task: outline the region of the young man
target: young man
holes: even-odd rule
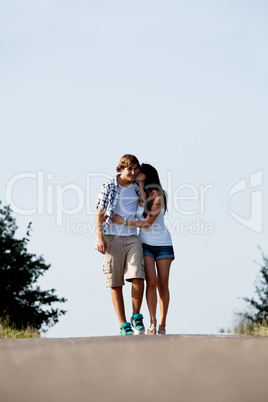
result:
[[[110,287],[113,304],[120,323],[120,335],[136,335],[143,334],[145,330],[143,323],[143,317],[140,311],[143,296],[145,276],[142,245],[140,239],[137,234],[137,228],[126,226],[127,219],[135,219],[140,193],[139,187],[135,180],[139,170],[139,164],[138,160],[134,155],[126,154],[120,160],[117,170],[119,173],[116,177],[103,185],[98,197],[97,204],[96,226],[97,236],[97,250],[103,254],[103,269],[105,276],[105,281],[106,287]],[[128,323],[126,319],[122,288],[124,284],[124,276],[127,281],[132,282],[132,299],[133,315]],[[112,224],[111,221],[114,213],[121,215],[124,219],[125,224],[121,225]]]

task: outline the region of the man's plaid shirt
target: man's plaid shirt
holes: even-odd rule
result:
[[[103,232],[105,233],[109,224],[110,223],[114,213],[115,207],[118,201],[120,194],[120,188],[117,180],[119,175],[118,174],[115,178],[105,183],[102,187],[97,200],[97,208],[99,207],[105,211],[106,219],[103,225]],[[137,182],[133,182],[134,188],[139,199],[140,196],[140,188]]]

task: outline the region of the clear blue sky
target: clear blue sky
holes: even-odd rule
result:
[[[44,289],[55,288],[58,295],[69,299],[65,306],[68,312],[46,335],[52,337],[118,335],[118,326],[108,290],[104,286],[101,255],[94,249],[94,205],[101,184],[109,175],[113,176],[120,157],[126,153],[133,153],[143,162],[151,163],[158,169],[162,183],[169,196],[169,211],[166,216],[167,225],[171,228],[176,257],[172,267],[170,279],[171,300],[167,327],[168,333],[214,333],[231,325],[234,311],[242,309],[244,304],[239,298],[253,295],[258,266],[252,260],[262,261],[258,245],[267,253],[267,76],[268,6],[266,1],[138,1],[34,0],[22,1],[14,0],[0,4],[1,87],[0,98],[0,126],[2,142],[0,199],[10,201],[17,207],[18,236],[23,236],[29,221],[34,223],[30,251],[42,256],[53,265],[39,283]],[[127,283],[125,289],[127,317],[131,315],[130,287]],[[142,310],[148,327],[147,309],[145,299]]]

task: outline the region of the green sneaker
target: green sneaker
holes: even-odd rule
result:
[[[120,335],[133,335],[133,331],[131,327],[131,324],[128,322],[124,322],[126,323],[123,323],[120,329]]]
[[[135,314],[135,315],[131,317],[131,324],[134,330],[134,335],[140,335],[145,333],[145,328],[143,324],[143,315],[141,314]]]

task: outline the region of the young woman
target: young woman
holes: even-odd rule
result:
[[[139,183],[141,191],[141,198],[136,215],[138,220],[123,219],[123,217],[115,214],[112,219],[112,223],[123,224],[140,228],[139,235],[142,241],[145,263],[146,281],[147,285],[146,290],[146,296],[150,317],[150,327],[147,334],[152,335],[157,333],[157,322],[156,318],[157,300],[157,289],[159,296],[159,301],[160,319],[159,323],[158,334],[166,334],[166,319],[170,298],[168,282],[171,263],[175,257],[170,234],[164,223],[164,215],[167,209],[166,195],[162,188],[157,171],[154,167],[148,164],[142,164],[139,173],[136,178]]]

